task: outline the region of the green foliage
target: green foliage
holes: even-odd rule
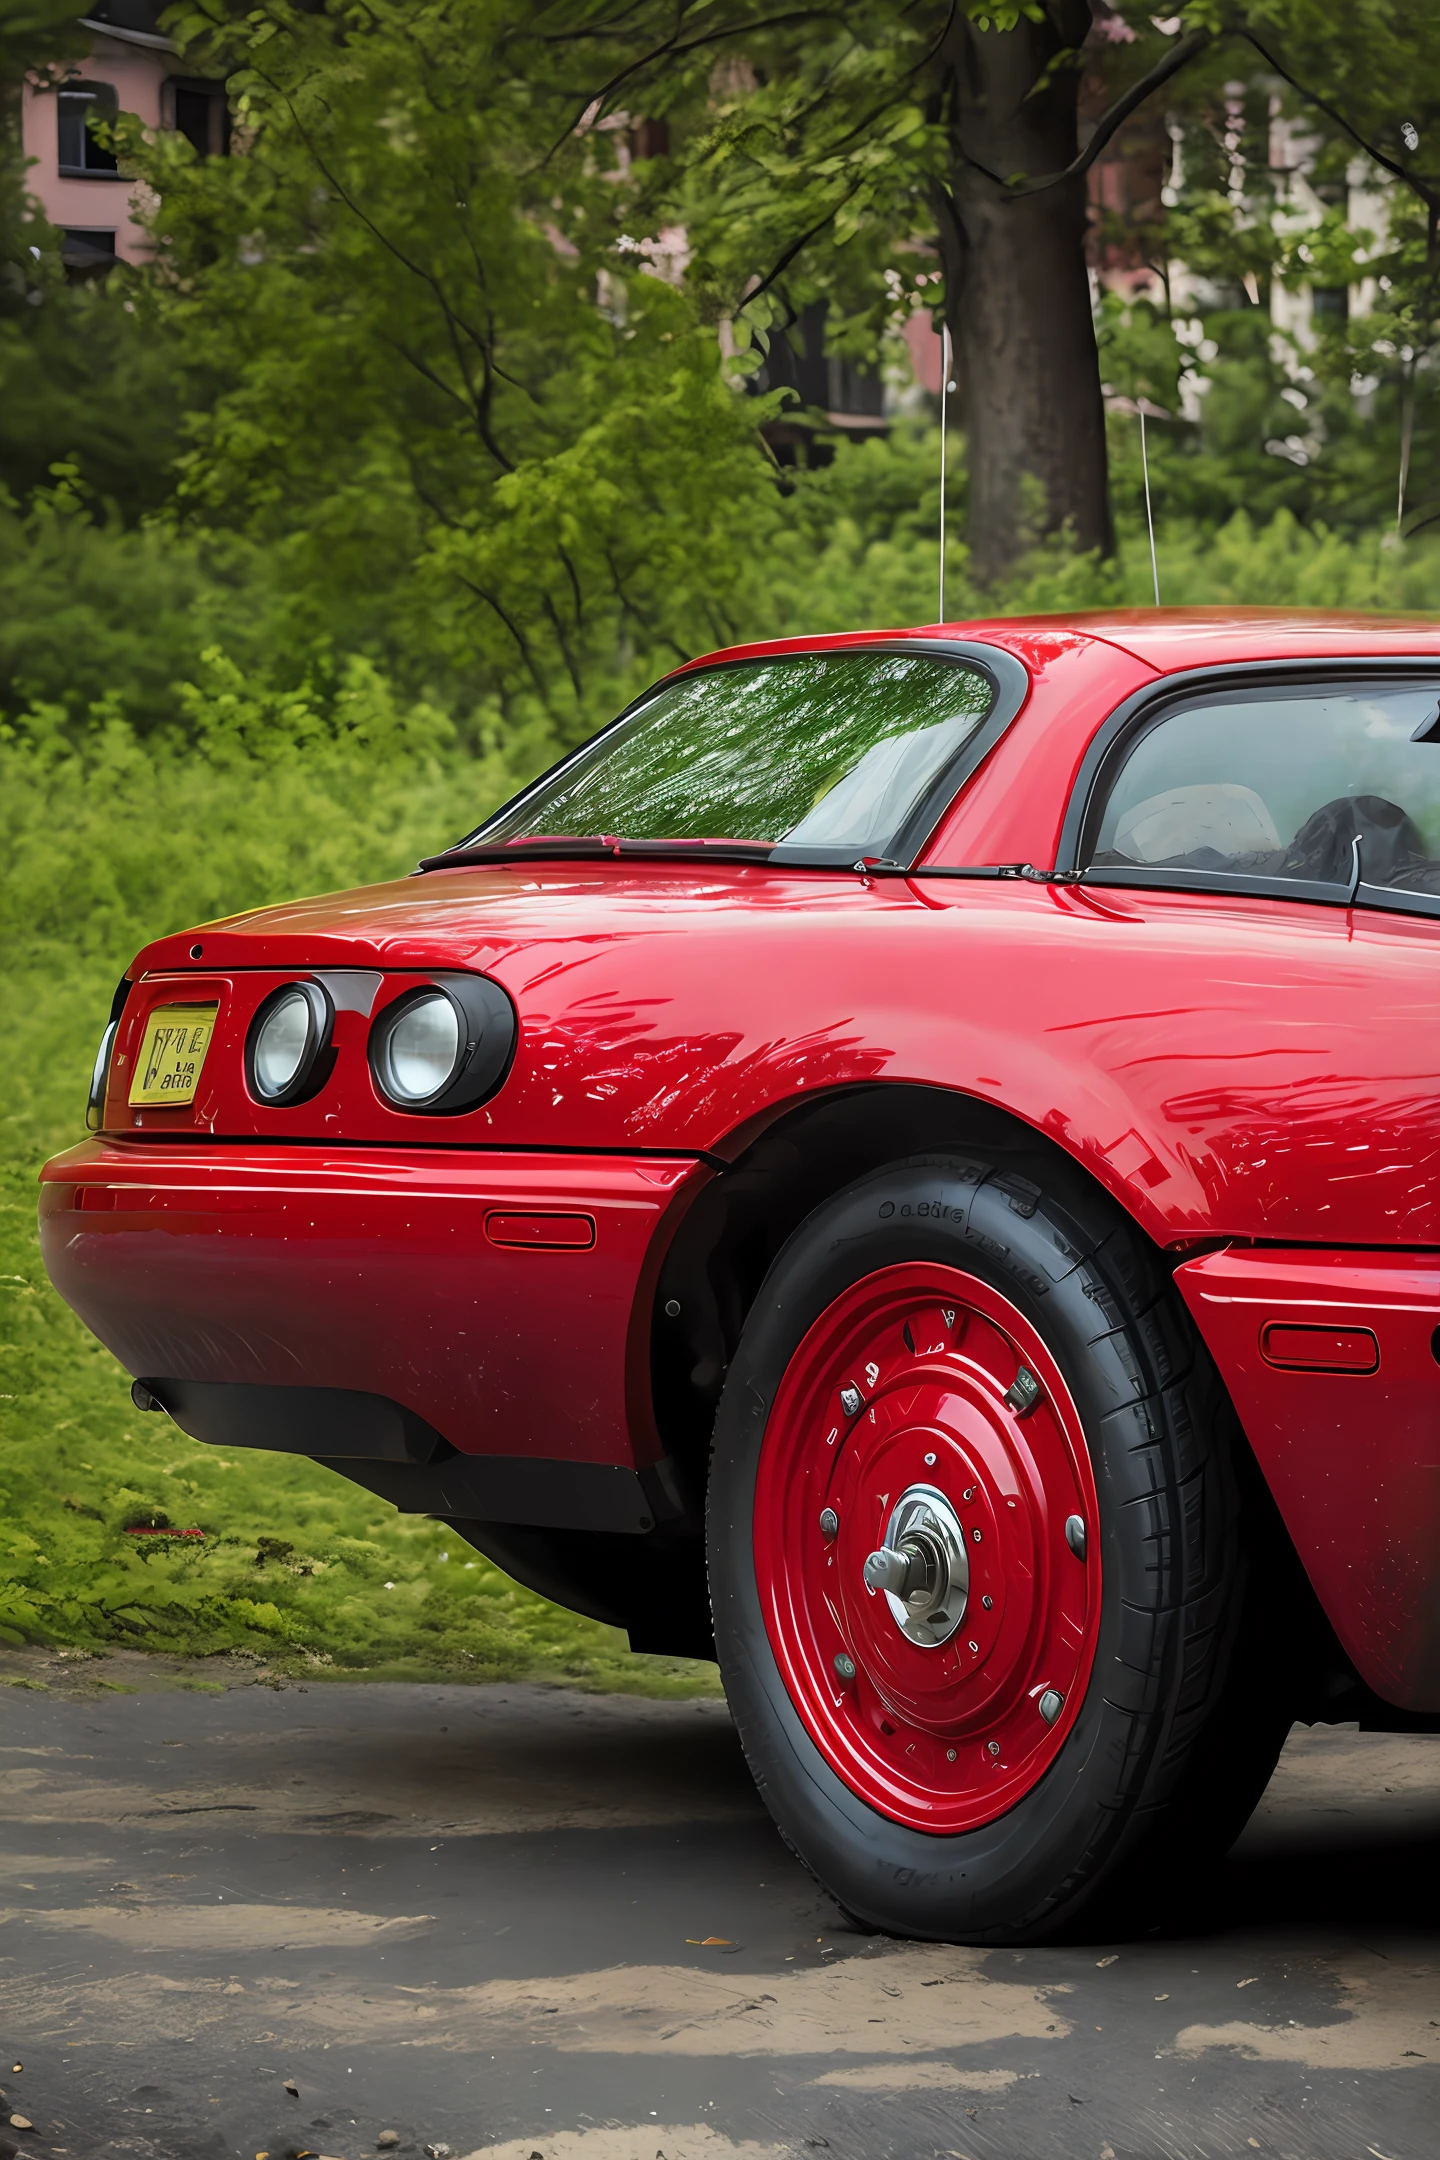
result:
[[[239,18],[218,3],[177,23],[207,67],[228,72],[243,156],[199,162],[180,135],[147,140],[134,122],[118,129],[128,159],[156,186],[159,265],[149,297],[162,330],[210,388],[190,417],[177,501],[185,515],[284,550],[289,580],[308,594],[341,644],[364,644],[387,666],[423,645],[431,670],[573,735],[597,686],[614,702],[672,657],[733,630],[733,591],[770,484],[755,425],[765,408],[740,401],[722,380],[713,336],[690,297],[632,246],[623,134],[586,128],[520,0],[470,0],[459,32],[448,0],[307,8],[276,0]]]
[[[630,1655],[622,1637],[522,1591],[449,1531],[394,1510],[329,1472],[299,1460],[201,1448],[164,1420],[135,1413],[126,1377],[47,1286],[35,1241],[35,1170],[47,1155],[79,1138],[87,1071],[114,981],[140,942],[175,925],[308,890],[404,872],[421,852],[469,825],[516,779],[500,760],[427,759],[375,738],[373,716],[352,740],[315,743],[277,759],[267,726],[256,757],[233,738],[209,759],[144,744],[114,721],[77,749],[61,734],[26,730],[0,746],[0,996],[7,1019],[0,1041],[0,1638],[192,1653],[244,1649],[291,1669],[542,1677],[649,1692],[694,1692],[714,1685],[709,1668]],[[238,714],[238,738],[252,732],[255,699],[222,668],[203,725],[217,745],[225,716]],[[349,692],[371,714],[393,710],[363,670]],[[140,1524],[203,1529],[204,1539],[130,1534]]]

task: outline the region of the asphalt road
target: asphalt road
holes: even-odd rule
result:
[[[238,1685],[221,1694],[176,1691],[163,1671],[114,1658],[74,1673],[11,1653],[0,1670],[52,1683],[0,1691],[0,2112],[34,2124],[7,2134],[28,2153],[183,2160],[449,2151],[506,2160],[757,2160],[828,2152],[840,2160],[1064,2160],[1434,2159],[1440,2140],[1440,1739],[1298,1731],[1201,1933],[1019,1952],[891,1944],[854,1935],[785,1851],[754,1796],[721,1703],[655,1704],[515,1686]],[[99,1676],[145,1683],[136,1694],[94,1691]]]

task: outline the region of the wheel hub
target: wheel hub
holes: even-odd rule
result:
[[[969,1590],[969,1563],[963,1527],[947,1496],[932,1485],[916,1484],[903,1493],[887,1523],[883,1543],[864,1561],[863,1576],[867,1590],[884,1597],[896,1624],[911,1642],[926,1648],[939,1647],[953,1635],[965,1616]]]

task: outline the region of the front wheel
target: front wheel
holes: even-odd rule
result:
[[[1061,1170],[1040,1185],[987,1158],[950,1156],[889,1166],[823,1205],[789,1240],[755,1303],[726,1385],[718,1418],[708,1506],[712,1601],[721,1670],[749,1763],[783,1834],[824,1885],[864,1924],[900,1934],[947,1939],[1031,1941],[1064,1929],[1106,1889],[1178,1862],[1186,1874],[1236,1833],[1271,1773],[1287,1722],[1277,1705],[1233,1711],[1244,1668],[1234,1654],[1250,1574],[1234,1427],[1212,1369],[1154,1252],[1110,1202]],[[1222,1734],[1227,1771],[1217,1796],[1211,1751]],[[1188,1850],[1165,1853],[1167,1824]]]

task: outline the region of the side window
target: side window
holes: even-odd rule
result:
[[[1132,741],[1093,811],[1082,866],[1103,881],[1106,871],[1119,873],[1118,881],[1203,886],[1208,878],[1242,879],[1348,891],[1352,886],[1440,895],[1440,703],[1435,686],[1358,684],[1219,697],[1169,711]]]
[[[118,169],[115,154],[100,144],[93,131],[95,124],[108,124],[116,118],[118,108],[115,87],[103,83],[71,82],[57,90],[58,116],[58,165],[61,176],[115,175]]]

